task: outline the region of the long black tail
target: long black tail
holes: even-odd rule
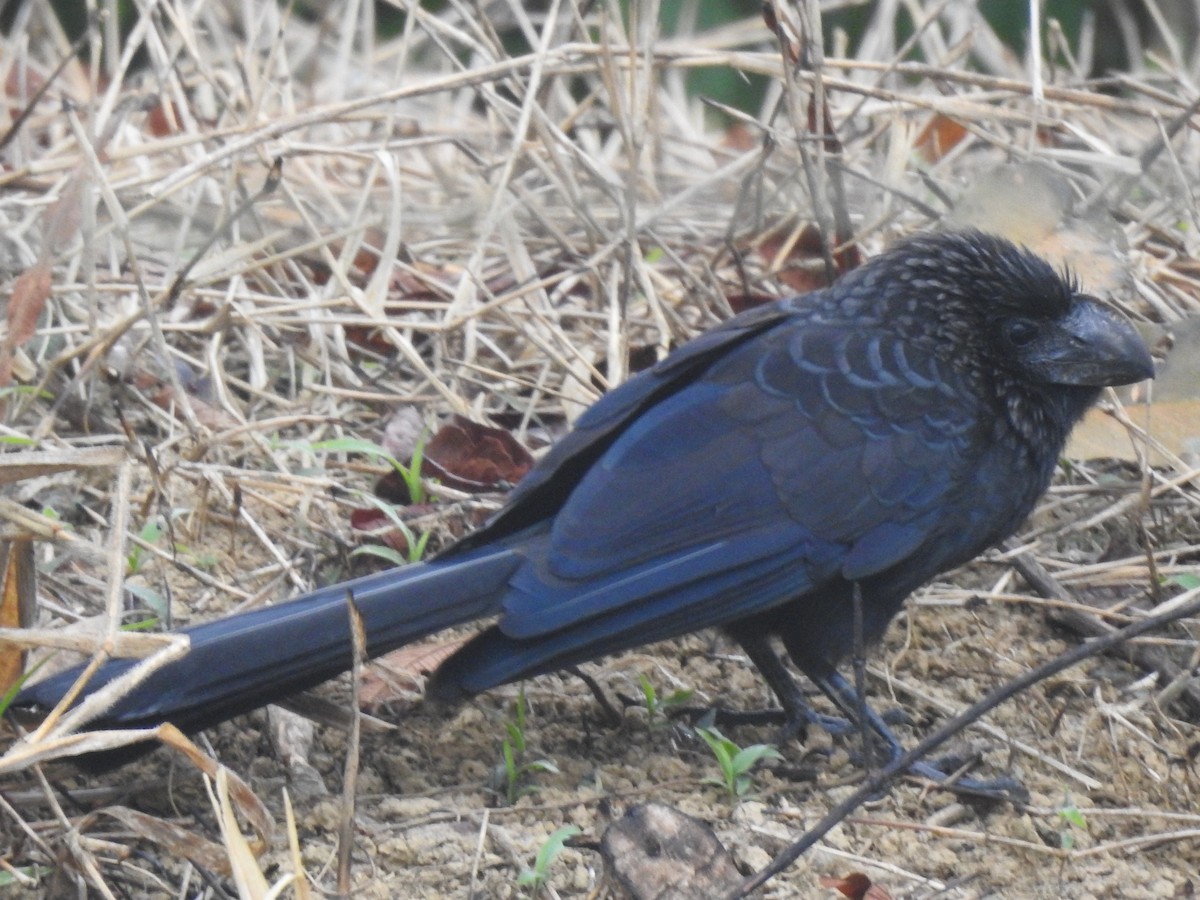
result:
[[[182,631],[191,638],[191,649],[182,659],[160,668],[94,722],[91,727],[135,728],[155,726],[167,720],[187,732],[197,731],[323,682],[352,667],[352,648],[346,599],[351,593],[364,619],[368,656],[383,654],[442,629],[496,613],[511,574],[522,560],[515,550],[495,546],[379,573],[312,592],[281,604],[246,612]],[[14,700],[17,707],[52,708],[66,693],[82,669],[76,667],[28,687]],[[140,661],[116,660],[104,665],[89,683],[89,693],[128,671]]]

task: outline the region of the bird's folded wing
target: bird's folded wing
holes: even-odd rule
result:
[[[705,372],[622,430],[573,489],[558,513],[549,537],[514,579],[499,626],[507,636],[526,638],[545,635],[601,619],[617,645],[642,628],[643,641],[728,622],[789,600],[833,577],[862,580],[904,559],[936,532],[939,511],[972,462],[973,403],[948,372],[886,335],[785,319],[768,332],[726,353]]]

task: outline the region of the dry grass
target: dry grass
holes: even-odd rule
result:
[[[1169,40],[1156,69],[1088,84],[1072,66],[1081,49],[1051,44],[1041,67],[1014,59],[962,3],[906,2],[920,29],[901,47],[883,18],[874,22],[852,59],[829,47],[819,69],[785,67],[776,38],[756,19],[680,38],[658,36],[650,3],[630,22],[611,3],[555,2],[536,16],[514,1],[413,11],[397,38],[378,40],[369,3],[316,4],[315,18],[271,4],[161,2],[138,23],[129,46],[143,52],[140,68],[91,40],[92,64],[70,60],[44,94],[30,98],[71,48],[44,4],[26,4],[0,53],[10,120],[29,107],[2,147],[0,269],[11,298],[6,352],[22,387],[7,393],[2,435],[58,452],[124,447],[121,468],[44,468],[9,489],[6,535],[38,534],[43,626],[29,641],[153,653],[163,640],[118,633],[129,582],[164,601],[177,625],[283,597],[341,573],[358,538],[347,521],[377,469],[311,445],[343,435],[378,440],[399,409],[413,408],[430,428],[452,412],[504,424],[531,447],[554,440],[603,386],[626,378],[631,350],[660,353],[729,314],[731,297],[784,294],[804,225],[844,225],[867,252],[935,222],[978,175],[1002,162],[1039,158],[1075,188],[1078,208],[1114,211],[1130,288],[1113,299],[1134,317],[1168,326],[1200,311],[1194,65]],[[1183,630],[1155,640],[1174,654],[1176,680],[1152,685],[1115,661],[1061,677],[998,726],[1035,792],[1034,805],[978,819],[910,792],[843,830],[792,872],[780,895],[816,892],[813,872],[870,869],[898,894],[1160,896],[1183,887],[1200,863],[1191,769],[1199,705],[1189,697],[1196,645]],[[731,814],[700,781],[709,771],[694,746],[678,762],[665,734],[578,735],[587,698],[558,682],[531,697],[570,719],[575,732],[539,735],[557,755],[592,759],[518,810],[488,810],[482,778],[503,729],[481,719],[484,747],[456,744],[455,760],[436,758],[474,720],[412,713],[395,763],[370,760],[395,748],[364,734],[359,850],[350,871],[363,896],[503,895],[545,835],[563,819],[601,830],[603,802],[657,796],[723,820],[720,833],[746,866],[756,866],[828,805],[822,791],[768,776],[762,799]],[[5,870],[33,892],[85,885],[97,895],[202,895],[251,857],[237,841],[221,840],[193,747],[165,788],[163,766],[88,780],[44,763],[129,736],[71,737],[79,712],[0,758]],[[1021,540],[1079,602],[1136,617],[1198,573],[1200,494],[1186,460],[1170,467],[1076,465],[1050,495]],[[907,706],[957,708],[1062,642],[1000,556],[929,589],[881,657],[883,686]],[[279,765],[258,759],[253,738],[222,728],[220,757],[248,781],[229,795],[281,869],[333,886],[337,819],[317,796],[300,797],[304,850],[291,851],[262,816],[279,818]],[[773,79],[761,111],[728,127],[684,86],[689,69],[720,66]],[[718,657],[721,680],[702,684],[669,653],[628,656],[606,672],[619,687],[643,672],[726,696],[756,697]],[[445,492],[436,512],[413,523],[442,544],[493,499]],[[842,150],[808,133],[809,94],[821,83]],[[588,896],[595,859],[569,853],[559,895]],[[966,138],[945,153],[930,153],[923,142],[936,115],[965,125]],[[1057,845],[1065,802],[1087,807],[1073,851]],[[336,782],[341,736],[325,733],[316,768]],[[464,859],[436,855],[461,833],[432,831],[448,822],[470,823]],[[89,638],[62,634],[75,620],[94,620]],[[251,897],[267,883],[245,875],[237,883]],[[52,288],[42,309],[34,275]]]

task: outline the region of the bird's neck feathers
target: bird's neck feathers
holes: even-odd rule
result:
[[[1029,461],[1050,471],[1062,453],[1071,430],[1100,395],[1101,388],[1061,385],[1035,385],[1021,379],[995,373],[988,391],[993,406],[997,413],[997,427],[1009,438]]]

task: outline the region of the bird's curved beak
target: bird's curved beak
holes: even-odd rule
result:
[[[1057,326],[1043,333],[1025,352],[1025,362],[1048,383],[1098,387],[1131,384],[1154,376],[1152,359],[1148,348],[1132,324],[1091,297],[1076,296],[1068,313],[1058,321]]]

